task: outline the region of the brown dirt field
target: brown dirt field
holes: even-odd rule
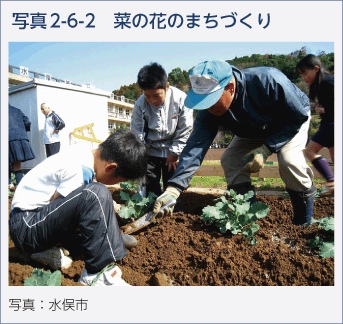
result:
[[[200,217],[202,209],[208,205],[213,205],[213,199],[220,196],[216,194],[204,194],[185,191],[181,196],[176,207],[177,211],[172,216],[159,219],[154,223],[134,234],[138,241],[138,245],[130,250],[128,256],[118,264],[122,270],[124,279],[133,286],[298,286],[334,286],[334,258],[321,259],[317,250],[310,250],[305,243],[318,234],[325,239],[326,232],[318,229],[316,224],[306,228],[292,225],[292,207],[289,199],[272,196],[257,196],[258,200],[268,204],[270,208],[269,215],[256,222],[261,226],[256,235],[258,243],[253,246],[246,244],[241,235],[222,234],[215,227],[205,224]],[[34,268],[48,269],[20,254],[9,238],[9,285],[22,285]],[[63,271],[62,286],[81,285],[77,282],[84,266],[81,255],[72,254],[74,261],[72,265],[67,271]],[[334,216],[334,198],[321,198],[315,200],[314,218],[317,219],[328,216]],[[120,204],[118,190],[113,189],[113,198]]]

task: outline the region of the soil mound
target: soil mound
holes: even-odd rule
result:
[[[258,200],[268,204],[271,210],[266,217],[257,221],[260,227],[259,231],[255,235],[258,241],[254,246],[248,245],[241,235],[221,234],[218,229],[203,222],[201,218],[202,209],[208,205],[215,205],[213,201],[219,195],[190,192],[185,191],[180,197],[173,216],[158,219],[154,223],[134,234],[139,243],[129,251],[129,255],[117,265],[122,269],[124,279],[133,286],[254,286],[267,286],[292,285],[301,286],[334,285],[334,258],[321,259],[317,251],[308,249],[307,241],[318,235],[325,239],[326,233],[315,224],[308,228],[292,225],[292,207],[289,199],[272,196],[257,196]],[[23,285],[26,278],[32,274],[33,268],[43,268],[40,264],[20,254],[9,238],[9,285]],[[84,266],[81,255],[74,254],[72,267],[64,271],[62,285],[80,285],[78,281]],[[334,215],[334,198],[321,198],[315,200],[314,215],[315,219]],[[113,199],[120,203],[118,191],[113,190]]]

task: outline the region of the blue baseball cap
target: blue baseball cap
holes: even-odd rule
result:
[[[202,110],[212,107],[221,97],[225,87],[232,79],[232,69],[231,65],[223,60],[213,60],[209,61],[205,61],[195,66],[189,75],[192,88],[189,92],[185,100],[185,107],[198,110]]]

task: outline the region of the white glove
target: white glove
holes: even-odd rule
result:
[[[160,209],[168,203],[173,200],[176,200],[180,195],[180,191],[174,187],[168,186],[165,192],[156,199],[154,206],[153,211],[155,214],[159,213]],[[175,206],[167,207],[164,211],[159,214],[159,216],[172,215],[174,207]]]
[[[243,171],[254,173],[258,172],[263,168],[268,157],[272,154],[269,150],[265,145],[262,145],[262,146],[256,149],[251,151],[244,156],[242,160],[248,163],[243,167]]]

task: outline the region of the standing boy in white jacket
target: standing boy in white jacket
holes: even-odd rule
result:
[[[151,63],[141,68],[138,74],[137,82],[143,93],[136,102],[134,108],[131,123],[131,128],[141,140],[147,144],[149,151],[149,156],[148,169],[146,179],[146,193],[153,192],[158,196],[162,193],[160,183],[161,173],[164,188],[176,169],[178,162],[178,158],[182,151],[193,128],[193,111],[184,106],[184,101],[187,95],[182,91],[174,87],[169,85],[167,74],[163,67],[157,63]]]

